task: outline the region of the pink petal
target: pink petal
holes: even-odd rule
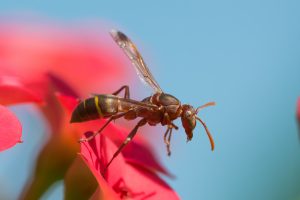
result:
[[[137,165],[131,165],[126,163],[121,153],[112,163],[108,169],[105,175],[106,179],[108,183],[118,194],[121,198],[129,197],[133,199],[175,199],[179,199],[176,193],[162,180],[154,173],[144,168]],[[97,177],[102,177],[101,172],[103,172],[104,168],[117,149],[117,148],[112,142],[107,139],[103,135],[99,135],[93,140],[88,143],[83,143],[81,146],[81,153],[88,163],[89,166],[94,172]],[[101,188],[101,184],[99,183],[99,184]]]
[[[22,127],[19,121],[15,115],[8,109],[0,104],[0,151],[6,150],[7,149],[13,146],[17,143],[23,142],[21,141],[22,131]]]
[[[42,98],[36,94],[32,90],[28,89],[26,85],[20,80],[16,77],[5,76],[1,76],[0,79],[0,103],[4,105],[8,105],[20,103],[31,102],[38,102],[42,101]]]
[[[101,199],[114,200],[118,200],[120,199],[115,192],[107,183],[104,179],[93,166],[93,162],[90,161],[91,157],[88,156],[86,150],[83,150],[82,154],[80,155],[81,157],[85,162],[91,171],[94,175],[100,187],[100,191],[101,191],[100,193],[98,189],[96,192],[96,194],[94,194],[92,199]],[[105,197],[103,198],[96,198],[99,197]]]

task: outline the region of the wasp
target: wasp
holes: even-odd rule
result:
[[[140,101],[134,100],[130,98],[129,86],[125,85],[115,92],[111,94],[100,94],[84,100],[79,103],[72,114],[71,123],[87,121],[102,118],[108,118],[107,122],[96,132],[91,137],[83,138],[79,142],[84,142],[89,141],[94,138],[97,134],[101,133],[110,122],[123,117],[127,120],[133,120],[137,118],[141,118],[122,144],[120,146],[106,166],[106,169],[118,155],[122,150],[135,136],[139,128],[147,124],[153,126],[160,124],[167,127],[166,131],[164,134],[164,142],[166,145],[168,155],[171,155],[170,147],[170,143],[173,129],[177,130],[179,128],[172,122],[178,118],[181,118],[182,124],[185,130],[187,137],[187,141],[191,140],[193,136],[193,131],[196,126],[196,119],[202,124],[205,129],[211,144],[211,149],[214,150],[214,141],[206,125],[197,115],[200,110],[208,106],[216,105],[214,102],[210,102],[195,109],[191,105],[183,104],[175,97],[164,92],[154,78],[135,45],[125,34],[119,31],[113,30],[110,33],[113,39],[128,57],[135,68],[139,77],[154,90],[154,94]],[[124,90],[124,95],[122,98],[119,94]]]

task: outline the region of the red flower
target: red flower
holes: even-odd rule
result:
[[[74,125],[69,123],[71,113],[78,101],[75,97],[85,97],[91,92],[110,93],[118,88],[121,82],[129,82],[126,73],[125,60],[129,66],[131,64],[107,34],[95,37],[87,32],[82,34],[64,30],[59,30],[42,26],[25,25],[25,26],[10,26],[4,25],[0,35],[0,151],[8,148],[21,141],[21,125],[15,116],[2,105],[12,105],[18,103],[35,103],[44,114],[51,127],[49,139],[39,154],[33,177],[28,183],[22,195],[22,199],[39,199],[50,186],[57,181],[65,178],[75,166],[79,149],[78,139],[86,131],[99,129],[105,120],[91,122]],[[108,176],[106,180],[96,177],[103,195],[105,190],[105,197],[117,198],[116,193],[127,196],[141,195],[140,190],[146,190],[141,194],[146,197],[155,191],[159,197],[177,198],[176,194],[156,175],[157,171],[169,175],[158,161],[147,142],[138,134],[134,139],[123,151],[115,162],[120,163],[124,167],[124,171],[113,177]],[[103,133],[109,139],[108,143],[111,151],[121,143],[126,136],[128,131],[109,125]],[[153,192],[145,186],[136,188],[128,180],[129,175],[134,177],[133,181],[142,181],[151,185]],[[72,181],[65,181],[65,188],[73,187]],[[124,176],[124,180],[117,184],[116,179]],[[74,195],[77,191],[73,189],[68,195]],[[95,193],[93,198],[97,198],[99,193]],[[116,169],[110,167],[109,172]],[[88,156],[83,154],[88,161]]]
[[[169,200],[180,199],[175,192],[162,180],[159,177],[156,173],[138,164],[131,164],[126,162],[126,158],[121,154],[116,158],[104,174],[105,178],[102,175],[104,169],[113,154],[117,150],[117,146],[112,143],[105,135],[98,135],[95,139],[87,143],[83,143],[81,146],[81,155],[96,178],[100,188],[102,189],[102,194],[105,200],[107,195],[109,195],[111,199],[171,199]],[[120,198],[117,198],[111,194],[111,187],[116,194]],[[112,132],[117,131],[114,129],[110,130],[111,127],[107,127],[108,131]],[[136,151],[140,151],[137,148]]]
[[[56,130],[60,120],[59,112],[51,102],[51,94],[53,97],[54,92],[63,90],[65,94],[70,95],[64,88],[67,82],[72,88],[76,88],[76,94],[85,95],[92,91],[96,93],[101,87],[103,92],[112,91],[116,81],[121,81],[128,78],[124,75],[126,71],[123,67],[126,59],[121,57],[116,57],[117,51],[112,49],[113,43],[107,34],[100,34],[96,37],[87,31],[83,32],[75,31],[71,32],[66,29],[59,29],[38,24],[6,24],[2,23],[0,35],[0,105],[13,105],[19,103],[37,103],[45,113],[51,124],[54,131]],[[8,142],[10,144],[17,139],[7,137],[5,141],[0,141],[0,145]],[[4,145],[0,149],[5,150]],[[108,84],[105,88],[103,83]],[[11,145],[5,145],[7,147],[13,146]],[[63,79],[63,81],[58,80]]]

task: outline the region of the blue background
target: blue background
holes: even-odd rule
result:
[[[229,1],[141,1],[132,0],[130,1],[53,1],[12,3],[0,2],[0,16],[6,19],[30,16],[75,25],[90,21],[102,21],[125,32],[138,43],[145,59],[162,88],[167,92],[176,96],[184,103],[190,103],[196,107],[212,100],[217,101],[217,106],[205,109],[199,115],[206,123],[214,136],[216,144],[215,152],[211,152],[208,140],[202,127],[198,125],[192,142],[186,144],[185,132],[182,128],[174,134],[172,145],[172,157],[167,158],[162,140],[157,143],[157,150],[161,155],[162,161],[177,178],[167,180],[183,199],[204,199],[208,200],[225,199],[269,199],[276,200],[300,198],[300,151],[295,114],[297,98],[300,94],[300,22],[300,1],[275,0]],[[42,138],[40,131],[45,129],[34,114],[26,112],[29,107],[13,108],[19,115],[24,125],[24,140],[31,142],[32,147],[21,145],[0,154],[0,177],[1,193],[7,194],[8,199],[16,198],[30,171],[33,159],[41,145],[39,142]],[[62,199],[63,190],[61,184],[44,199]],[[24,158],[18,166],[13,157],[22,154]],[[148,95],[149,91],[143,91],[140,87],[139,97]],[[160,127],[153,130],[163,132]]]

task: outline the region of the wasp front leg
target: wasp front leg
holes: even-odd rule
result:
[[[168,113],[164,113],[164,115],[163,124],[167,124],[168,126],[167,130],[164,135],[164,142],[166,145],[167,151],[167,155],[170,156],[171,154],[170,145],[172,133],[173,128],[175,128],[177,131],[178,127],[171,121],[169,116]]]
[[[169,125],[168,126],[166,133],[165,131],[164,138],[164,142],[166,145],[167,151],[167,155],[170,156],[171,154],[170,145],[171,147],[171,143],[172,131],[174,127],[177,131],[178,127],[172,123]]]
[[[164,125],[166,125],[171,126],[171,127],[176,129],[177,131],[178,129],[178,127],[172,122],[168,113],[166,112],[165,111],[163,119],[161,124]]]

